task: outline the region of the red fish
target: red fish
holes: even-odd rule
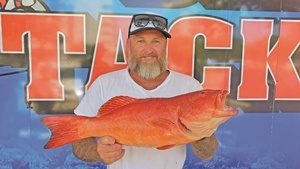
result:
[[[99,137],[108,135],[116,139],[116,142],[125,145],[148,147],[154,147],[160,149],[165,149],[173,146],[190,143],[213,134],[209,132],[211,126],[218,127],[214,125],[223,123],[233,116],[237,114],[237,110],[226,106],[225,102],[228,92],[223,90],[203,90],[168,98],[157,98],[137,99],[125,96],[118,96],[111,99],[104,104],[99,110],[99,115],[96,117],[72,116],[52,116],[43,118],[41,122],[45,123],[52,133],[51,138],[44,148],[55,148],[72,142],[78,140],[89,137]]]

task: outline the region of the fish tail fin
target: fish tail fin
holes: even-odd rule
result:
[[[51,116],[49,117],[45,117],[40,120],[48,127],[48,128],[51,132],[51,136],[48,142],[44,147],[45,149],[49,149],[56,148],[83,138],[79,135],[78,131],[81,122],[85,119],[87,119],[87,117],[72,116]]]

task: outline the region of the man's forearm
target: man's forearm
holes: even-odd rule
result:
[[[204,160],[211,160],[213,156],[216,152],[218,148],[218,141],[215,135],[213,134],[212,136],[208,137],[205,138],[195,142],[191,143],[192,148],[195,154],[200,158]]]
[[[97,143],[96,138],[92,137],[84,139],[72,143],[73,153],[78,159],[89,162],[93,162],[100,161],[100,159],[99,155],[97,151]]]
[[[91,162],[101,161],[101,160],[97,151],[97,142],[95,138],[94,137],[90,137],[90,138],[83,139],[72,143],[73,151],[74,155],[79,159],[84,161]],[[207,137],[198,141],[191,143],[192,148],[196,155],[200,158],[204,160],[209,160],[212,158],[216,151],[218,147],[218,143],[217,139],[214,134],[210,137]]]

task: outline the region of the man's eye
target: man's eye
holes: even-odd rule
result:
[[[139,40],[136,42],[140,43],[144,43],[146,41],[142,40]]]
[[[152,44],[156,45],[160,45],[161,41],[157,40],[153,40],[155,41],[152,41]]]

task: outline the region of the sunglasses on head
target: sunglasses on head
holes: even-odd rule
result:
[[[133,22],[136,27],[147,27],[147,26],[150,22],[154,25],[153,26],[162,30],[168,29],[167,28],[168,23],[167,19],[161,16],[156,15],[144,14],[136,14],[138,15],[133,15]]]

